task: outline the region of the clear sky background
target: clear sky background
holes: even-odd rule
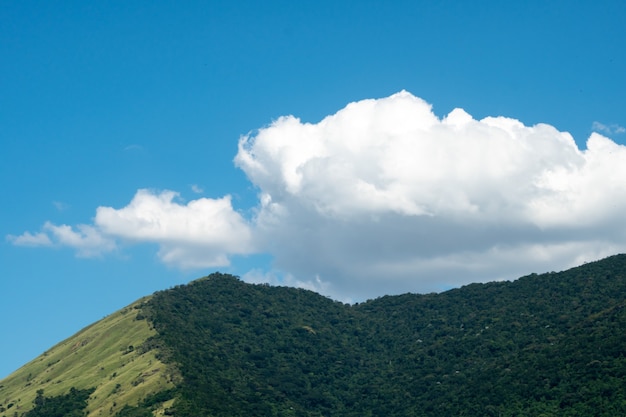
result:
[[[0,378],[87,325],[141,297],[216,271],[235,273],[247,281],[302,286],[343,301],[360,301],[386,294],[439,291],[472,282],[515,278],[529,273],[559,270],[626,250],[626,13],[625,1],[390,1],[335,1],[65,2],[4,1],[0,5],[0,175],[3,197],[0,206]]]

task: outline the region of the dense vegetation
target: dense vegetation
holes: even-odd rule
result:
[[[620,255],[564,272],[527,276],[513,282],[475,284],[440,294],[388,296],[350,307],[311,292],[299,289],[246,284],[229,275],[218,274],[156,294],[143,310],[160,335],[143,347],[160,346],[164,360],[178,364],[184,382],[168,396],[178,398],[169,413],[176,416],[357,416],[378,415],[393,416],[420,415],[499,416],[546,415],[575,416],[586,415],[605,416],[626,415],[626,359],[624,355],[626,319],[626,256]],[[149,409],[140,405],[128,411],[139,412]]]
[[[24,414],[24,417],[82,417],[86,416],[85,409],[87,405],[87,400],[94,389],[79,390],[72,387],[68,394],[50,397],[46,397],[43,390],[39,390],[34,401],[35,408]]]
[[[307,290],[246,284],[235,277],[217,273],[185,285],[157,293],[89,327],[45,353],[0,383],[0,417],[104,416],[127,417],[171,416],[183,417],[258,416],[582,416],[613,416],[626,414],[626,255],[619,255],[563,272],[526,276],[515,281],[471,285],[439,294],[387,296],[354,305],[341,304]]]

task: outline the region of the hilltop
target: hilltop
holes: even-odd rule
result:
[[[233,276],[219,273],[147,297],[87,328],[30,362],[0,383],[0,416],[37,416],[33,402],[52,404],[80,391],[87,397],[85,412],[90,416],[309,416],[420,415],[515,416],[519,415],[610,416],[626,414],[626,360],[622,349],[626,344],[626,255],[619,255],[561,272],[529,275],[510,282],[474,284],[442,293],[387,296],[352,305],[342,304],[308,290],[247,284]]]

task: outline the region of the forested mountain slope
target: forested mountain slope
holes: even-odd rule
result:
[[[150,299],[137,304],[140,318],[153,332],[134,348],[139,355],[154,355],[154,360],[176,368],[175,389],[172,384],[124,403],[116,403],[115,416],[148,416],[158,412],[176,416],[404,416],[409,415],[432,416],[535,416],[626,415],[626,309],[626,255],[619,255],[563,272],[526,276],[515,281],[471,285],[439,294],[387,296],[354,305],[341,304],[307,290],[246,284],[235,277],[217,273],[185,285],[155,293]],[[4,401],[7,380],[0,382],[0,401]],[[74,385],[79,389],[98,388],[102,382],[92,381],[92,386]],[[87,406],[98,400],[92,393]],[[130,381],[118,388],[130,390]],[[13,416],[13,408],[0,415]]]

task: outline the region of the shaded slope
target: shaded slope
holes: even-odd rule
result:
[[[146,320],[137,320],[139,307],[147,300],[143,299],[97,322],[53,347],[0,382],[0,410],[5,409],[0,415],[13,416],[15,412],[23,413],[31,409],[38,390],[43,390],[46,397],[68,394],[70,388],[83,389],[96,388],[90,397],[87,409],[90,417],[101,416],[112,416],[125,404],[135,404],[150,393],[161,391],[173,386],[172,381],[175,372],[156,358],[157,351],[145,351],[140,347],[150,337],[156,334]]]
[[[439,294],[416,296],[385,297],[358,306],[370,317],[393,312],[380,322],[368,343],[379,344],[378,351],[396,360],[397,369],[407,370],[394,373],[395,384],[403,391],[407,400],[420,404],[418,412],[425,415],[448,415],[462,413],[470,415],[607,415],[623,415],[626,408],[626,386],[621,378],[626,372],[626,361],[624,356],[626,316],[623,311],[626,294],[626,256],[620,255],[563,272],[527,276],[512,282],[476,284]],[[393,347],[381,347],[381,340],[393,341]]]
[[[423,415],[427,416],[456,415],[622,415],[626,414],[625,358],[622,350],[626,345],[624,303],[626,292],[626,256],[620,255],[564,272],[528,276],[513,282],[476,284],[439,294],[388,296],[350,307],[306,290],[245,284],[233,277],[220,274],[155,295],[150,304],[152,320],[162,339],[170,348],[170,359],[178,363],[184,379],[176,416],[315,415]]]

